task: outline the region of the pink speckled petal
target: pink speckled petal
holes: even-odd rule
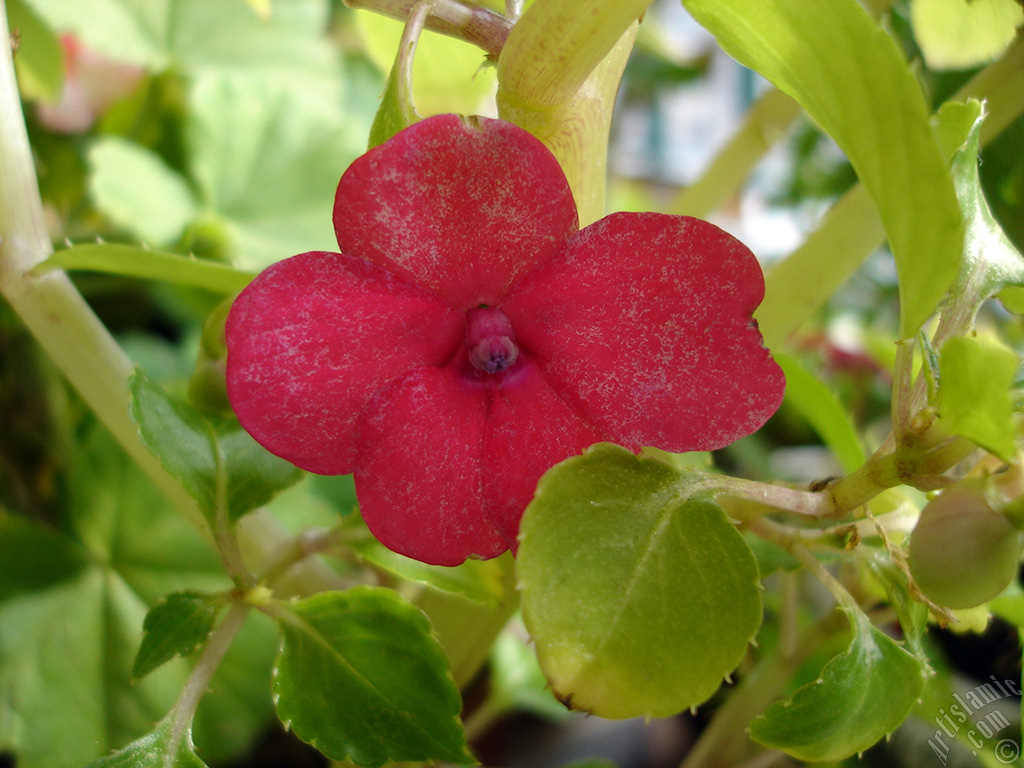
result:
[[[341,251],[361,256],[431,290],[454,307],[464,310],[483,304],[494,305],[522,275],[560,250],[579,225],[570,188],[555,158],[536,138],[510,123],[480,117],[467,121],[453,115],[439,115],[419,122],[356,160],[342,177],[335,200],[334,223]]]
[[[388,548],[417,560],[438,565],[457,565],[468,557],[491,558],[512,547],[515,532],[491,518],[484,502],[482,461],[487,417],[487,389],[465,384],[453,366],[446,368],[417,368],[388,386],[371,402],[360,421],[355,475],[356,491],[364,519],[372,533]]]
[[[528,276],[501,305],[516,329],[522,350],[536,357],[553,388],[593,422],[627,444],[654,445],[673,452],[717,449],[759,428],[780,405],[785,385],[784,376],[765,348],[751,316],[763,297],[763,276],[755,257],[737,240],[711,224],[693,218],[651,214],[613,214],[577,233],[564,252]]]
[[[539,478],[553,465],[582,451],[593,443],[612,439],[610,434],[602,432],[585,420],[552,390],[535,364],[529,360],[525,360],[514,381],[492,392],[488,416],[488,429],[484,445],[483,461],[485,474],[484,497],[493,517],[504,524],[509,535],[516,536],[523,511],[532,498]]]
[[[465,316],[448,308],[433,295],[369,263],[340,254],[313,252],[292,257],[265,270],[243,291],[233,305],[226,324],[228,397],[243,427],[267,449],[305,469],[322,474],[343,474],[353,471],[356,421],[368,400],[390,380],[419,365],[445,363],[461,343]]]

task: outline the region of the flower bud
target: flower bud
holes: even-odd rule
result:
[[[204,324],[196,366],[189,382],[188,392],[191,403],[199,411],[209,413],[230,413],[231,409],[226,390],[226,363],[227,349],[225,339],[225,321],[234,296],[215,307]]]
[[[923,593],[937,603],[955,609],[971,608],[980,605],[997,596],[1007,587],[1016,574],[1024,545],[1024,535],[1014,526],[1003,512],[1001,503],[994,504],[1000,509],[993,508],[991,482],[988,478],[970,478],[946,489],[926,505],[911,535],[908,560],[912,576]]]

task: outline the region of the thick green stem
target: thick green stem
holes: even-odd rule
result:
[[[918,409],[915,405],[913,394],[913,355],[915,347],[915,339],[897,340],[891,408],[892,431],[895,445],[900,445],[905,443],[910,434],[911,428],[911,422]]]
[[[888,488],[906,483],[929,491],[940,487],[946,482],[941,475],[976,450],[976,445],[963,438],[950,438],[933,447],[915,446],[897,448],[894,452],[874,456],[857,470],[826,488],[823,492],[828,494],[832,505],[838,510],[853,510],[869,501]]]
[[[533,5],[514,27],[499,59],[497,100],[500,116],[524,128],[545,143],[562,165],[577,203],[582,226],[603,216],[608,137],[617,89],[637,31],[636,21],[652,0],[627,0],[611,3],[600,0],[550,0]]]
[[[0,2],[0,80],[0,291],[58,367],[138,465],[182,512],[202,530],[209,531],[201,513],[178,479],[168,473],[141,440],[129,413],[127,380],[133,365],[63,272],[51,272],[37,277],[26,274],[48,256],[52,249],[44,223],[41,199],[17,90],[3,0]]]
[[[600,64],[618,44],[624,34],[631,29],[653,0],[546,0],[532,6],[521,18],[511,32],[499,62],[499,100],[536,110],[555,108],[573,99]]]

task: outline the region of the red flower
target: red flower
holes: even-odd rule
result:
[[[427,562],[453,566],[469,556],[491,558],[515,546],[519,520],[539,478],[550,466],[598,441],[613,441],[635,450],[649,444],[674,452],[719,448],[759,428],[779,405],[785,378],[764,347],[751,315],[764,295],[759,263],[741,243],[709,223],[675,215],[617,213],[579,231],[574,199],[557,161],[539,141],[509,122],[444,115],[421,121],[355,161],[340,179],[333,220],[341,253],[308,252],[274,264],[241,293],[227,322],[229,398],[243,426],[269,450],[316,474],[353,474],[366,525],[390,549]]]

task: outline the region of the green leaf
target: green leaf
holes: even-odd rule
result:
[[[345,114],[340,92],[320,98],[315,91],[251,77],[208,74],[196,79],[189,91],[191,110],[185,133],[190,151],[190,168],[206,208],[215,213],[228,235],[233,263],[245,269],[259,270],[278,260],[309,250],[337,250],[332,221],[334,194],[343,170],[364,150],[367,127],[355,122]]]
[[[428,5],[417,5],[410,11],[387,82],[381,101],[370,130],[369,149],[378,146],[420,119],[414,107],[412,76],[417,47],[429,12]]]
[[[175,733],[171,718],[166,718],[150,733],[113,754],[90,763],[86,768],[206,768],[206,764],[196,756],[188,734]]]
[[[1020,362],[1016,354],[996,341],[972,337],[953,337],[946,341],[940,350],[939,415],[943,423],[950,431],[967,438],[1008,461],[1012,461],[1016,453],[1016,432],[1012,417],[1013,407],[1010,393]]]
[[[951,163],[955,153],[965,147],[971,139],[972,131],[983,117],[983,108],[981,103],[975,99],[970,99],[964,102],[950,101],[943,103],[932,119],[933,132],[944,157]],[[976,142],[973,149],[977,152],[978,146]]]
[[[983,107],[979,102],[972,100],[965,104],[950,102],[943,105],[936,117],[937,131],[947,145],[956,144],[952,156],[952,170],[958,199],[965,222],[964,250],[960,270],[953,292],[957,302],[971,318],[984,300],[1009,286],[1024,286],[1024,258],[1011,242],[992,214],[982,189],[978,170],[980,133],[985,116]],[[959,143],[954,138],[958,133],[960,138]]]
[[[14,59],[21,93],[26,99],[39,99],[55,103],[59,98],[64,81],[64,54],[56,34],[21,0],[6,0],[9,28],[18,40],[17,54]]]
[[[865,462],[864,449],[847,413],[840,404],[832,390],[807,370],[794,358],[776,352],[774,356],[785,374],[786,380],[785,402],[803,416],[834,454],[844,472],[852,472]]]
[[[172,593],[151,608],[147,614],[143,626],[143,638],[133,666],[132,677],[137,680],[142,678],[176,656],[188,655],[204,642],[212,630],[223,601],[217,596],[194,591]]]
[[[1024,630],[1024,590],[1018,581],[1014,580],[1002,594],[988,602],[987,607],[994,615]]]
[[[752,739],[771,748],[780,749],[801,760],[814,761],[837,761],[863,751],[896,728],[906,717],[923,688],[925,670],[919,660],[878,629],[858,610],[852,613],[848,610],[854,634],[848,649],[828,662],[817,680],[799,688],[789,700],[775,702],[750,725]]]
[[[56,268],[71,270],[88,270],[111,274],[148,279],[178,285],[200,288],[226,295],[232,295],[242,290],[255,277],[254,273],[242,271],[220,263],[172,254],[129,245],[108,243],[76,245],[56,252],[37,268],[40,272]]]
[[[283,645],[275,670],[274,688],[279,718],[301,738],[334,760],[349,759],[362,766],[379,766],[389,761],[442,760],[460,763],[471,762],[459,718],[462,703],[449,671],[448,662],[424,615],[394,592],[383,588],[357,587],[345,592],[323,593],[289,605],[280,615]]]
[[[0,602],[21,595],[44,591],[76,577],[88,564],[88,555],[54,529],[26,518],[0,512]]]
[[[231,521],[264,504],[280,491],[301,479],[303,473],[292,464],[271,454],[248,435],[235,420],[201,414],[180,401],[174,399],[137,369],[130,380],[131,414],[143,439],[165,467],[179,478],[212,524],[221,506]]]
[[[682,0],[692,15],[714,34],[725,51],[793,97],[844,151],[877,206],[896,260],[901,296],[900,338],[912,337],[945,294],[956,272],[963,236],[952,181],[928,123],[929,112],[920,88],[905,63],[899,47],[854,0],[823,3],[818,0]]]
[[[265,22],[269,21],[272,16],[271,0],[246,0],[257,14],[261,21]]]
[[[417,121],[415,110],[404,87],[400,85],[400,73],[401,66],[397,61],[389,76],[381,101],[370,130],[368,150],[378,146]]]
[[[152,151],[118,137],[108,136],[96,140],[88,152],[88,162],[91,169],[90,192],[96,204],[113,222],[129,231],[145,242],[160,245],[170,243],[179,237],[186,226],[198,214],[198,204],[184,179],[169,167]]]
[[[147,9],[135,15],[127,4],[118,0],[94,0],[88,3],[79,2],[69,3],[58,0],[27,0],[28,4],[54,29],[66,30],[79,36],[87,45],[98,50],[117,61],[140,64],[157,63],[158,53],[148,26]]]
[[[1013,40],[1016,30],[1024,21],[1024,9],[1013,0],[912,0],[910,8],[915,38],[930,69],[937,70],[970,68],[987,63],[999,57]]]
[[[293,0],[277,4],[267,21],[243,0],[91,0],[87,3],[58,0],[27,0],[55,28],[76,32],[84,43],[119,60],[144,64],[157,71],[167,68],[188,75],[186,134],[189,173],[209,224],[225,230],[234,262],[257,271],[273,262],[306,250],[337,249],[331,219],[334,192],[343,169],[364,150],[375,91],[350,89],[338,48],[326,36],[330,5],[322,0]]]
[[[231,587],[218,556],[188,521],[170,507],[162,495],[103,430],[92,422],[75,433],[84,438],[68,448],[71,462],[66,480],[65,530],[57,530],[16,516],[0,517],[0,752],[16,753],[19,768],[77,768],[149,732],[176,700],[189,671],[187,662],[178,658],[134,684],[131,680],[133,658],[147,610],[162,594],[183,589],[218,591]],[[271,715],[270,671],[276,647],[273,624],[260,615],[248,621],[212,680],[212,692],[201,701],[194,725],[195,740],[210,763],[232,759],[247,748]]]
[[[921,659],[926,658],[922,640],[928,628],[929,612],[927,606],[910,596],[906,575],[883,550],[874,550],[861,547],[860,552],[863,561],[870,572],[878,581],[885,591],[889,603],[895,611],[908,649]]]
[[[248,73],[256,76],[288,78],[307,87],[315,87],[337,64],[336,56],[321,35],[327,20],[327,6],[318,0],[294,0],[278,5],[269,19],[262,19],[255,9],[240,0],[91,0],[87,3],[62,0],[28,0],[29,4],[54,28],[74,32],[87,45],[118,61],[143,65],[157,71],[172,67],[191,73],[211,71]]]
[[[694,486],[696,474],[677,471],[657,459],[639,458],[618,446],[600,444],[554,467],[542,478],[535,497],[523,516],[517,561],[524,621],[535,642],[540,663],[556,694],[571,706],[610,718],[667,716],[707,700],[741,659],[762,618],[757,567],[749,547],[718,506]]]
[[[346,527],[349,532],[365,531],[366,536],[346,536],[346,546],[367,562],[378,568],[407,580],[424,584],[441,591],[462,596],[472,602],[493,607],[497,606],[504,595],[502,568],[496,560],[483,561],[470,559],[456,567],[436,566],[420,562],[393,552],[380,543],[365,529],[365,525],[356,511],[346,522]]]

